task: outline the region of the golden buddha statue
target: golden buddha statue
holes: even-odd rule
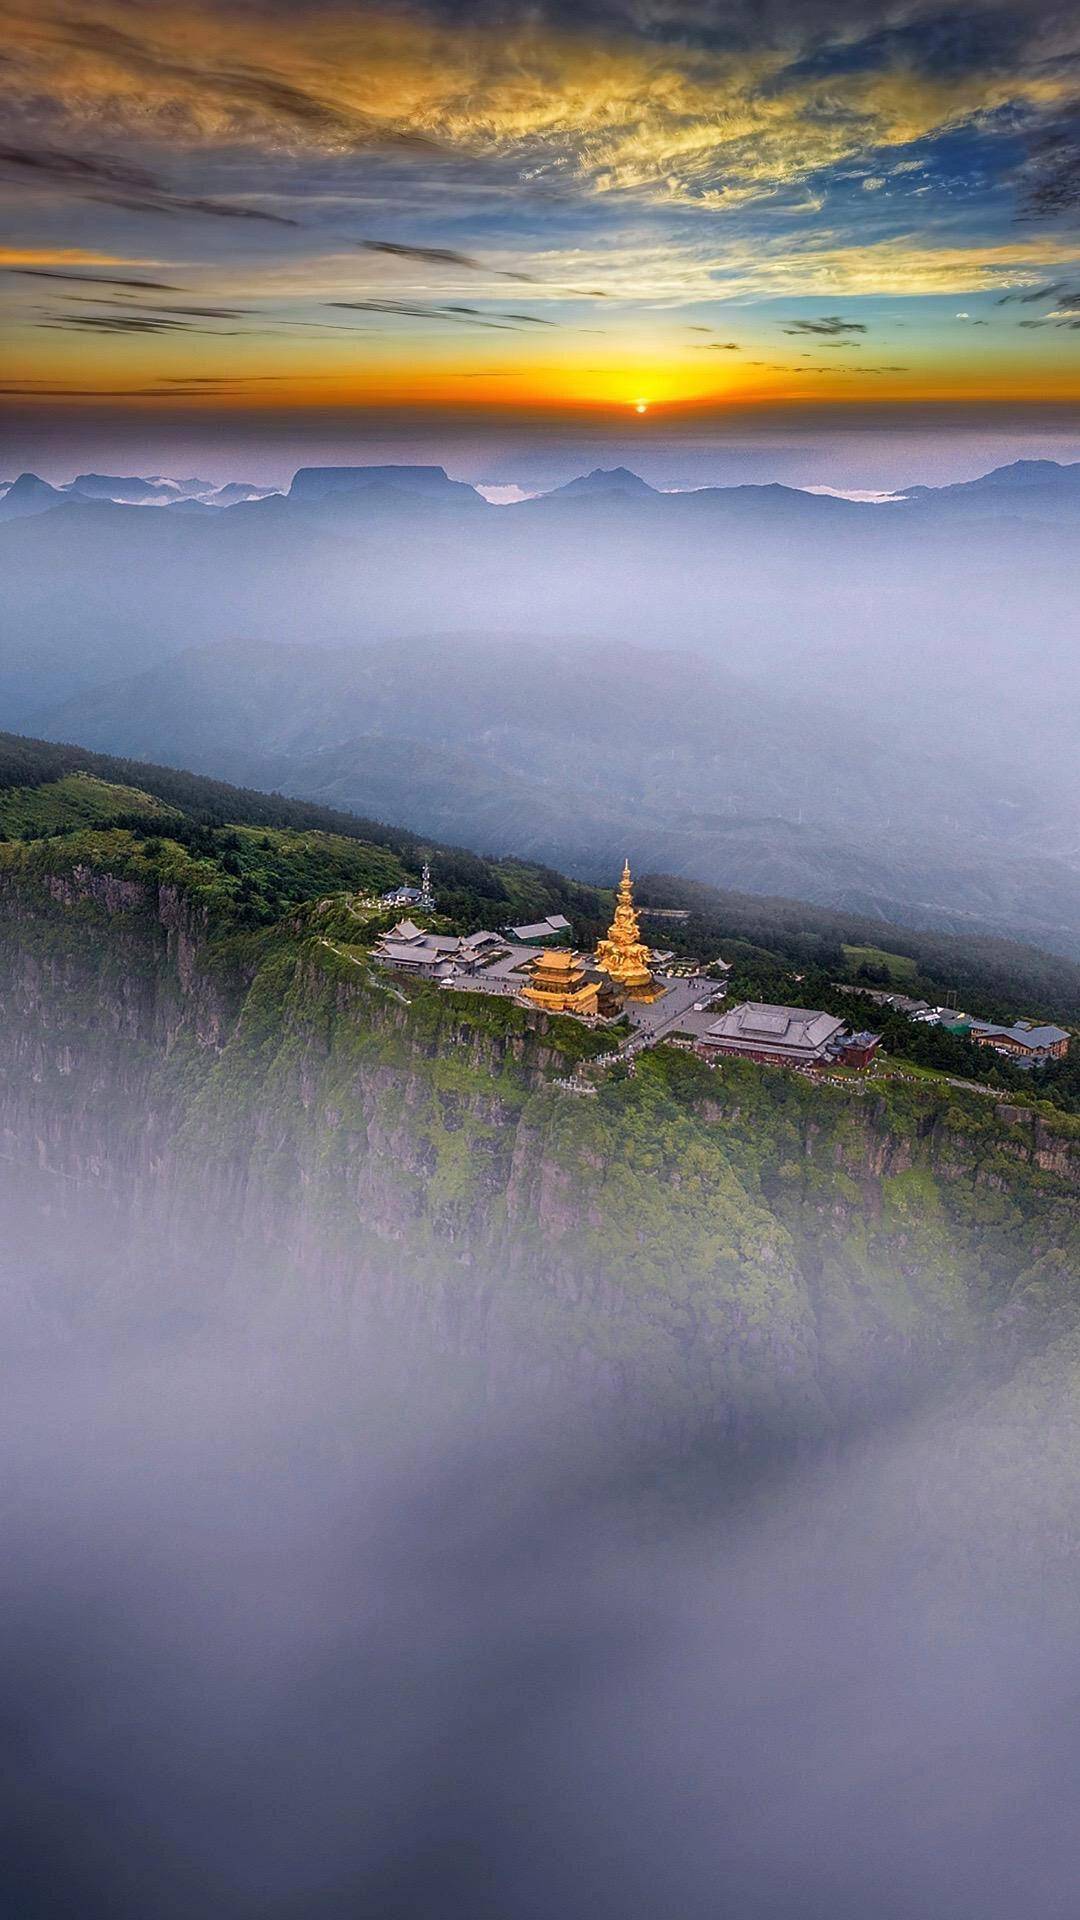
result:
[[[634,906],[630,868],[627,860],[619,886],[614,919],[606,937],[599,942],[595,957],[596,964],[628,998],[648,1002],[659,998],[664,989],[656,981],[650,969],[651,950],[641,939],[637,914]]]
[[[521,997],[533,1005],[551,1013],[569,1012],[588,1017],[596,1014],[600,985],[595,979],[590,980],[576,955],[567,949],[549,949],[539,953],[527,986],[523,987]]]

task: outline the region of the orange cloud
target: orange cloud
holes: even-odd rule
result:
[[[163,264],[156,260],[134,259],[109,252],[70,247],[0,246],[0,268],[67,266],[144,268]]]

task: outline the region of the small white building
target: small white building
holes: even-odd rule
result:
[[[541,944],[553,940],[562,940],[571,931],[571,922],[564,916],[556,913],[537,922],[508,927],[503,930],[507,938],[522,944]]]

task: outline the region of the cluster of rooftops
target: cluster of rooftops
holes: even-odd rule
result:
[[[391,968],[444,985],[513,997],[544,1011],[573,1014],[587,1020],[618,1019],[626,1006],[647,1006],[665,997],[669,984],[653,969],[674,956],[654,954],[641,939],[628,862],[618,885],[613,923],[591,956],[575,953],[567,937],[572,931],[566,916],[555,913],[535,922],[462,936],[427,932],[410,919],[399,922],[381,941],[376,956]],[[424,867],[423,904],[432,904],[429,870]],[[384,904],[396,903],[400,895],[385,896]]]
[[[657,969],[653,976],[658,991],[648,1002],[627,998],[608,1010],[611,1018],[626,1016],[641,1040],[680,1035],[704,1051],[715,1050],[789,1064],[822,1065],[842,1058],[866,1065],[879,1041],[874,1034],[850,1035],[841,1019],[823,1012],[749,1003],[718,1014],[713,1001],[723,993],[723,981],[704,974],[668,975]],[[425,932],[409,919],[401,921],[378,943],[374,956],[397,973],[451,988],[529,1000],[531,988],[545,977],[597,972],[565,948],[556,950],[538,944],[569,927],[558,915],[554,921],[461,936]]]
[[[672,956],[649,951],[649,987],[619,991],[620,981],[588,956],[575,954],[566,943],[571,924],[560,914],[536,922],[462,935],[426,931],[410,918],[404,918],[380,939],[374,957],[397,974],[445,987],[520,1000],[521,1004],[554,1008],[594,1022],[627,1018],[631,1026],[631,1044],[646,1044],[664,1037],[679,1038],[705,1053],[724,1052],[782,1064],[818,1067],[840,1060],[866,1066],[879,1042],[874,1034],[850,1035],[841,1019],[827,1013],[750,1003],[718,1013],[715,1002],[723,993],[724,962],[717,962],[711,974],[663,971]]]
[[[399,975],[463,991],[507,997],[538,1009],[571,1014],[591,1024],[628,1020],[633,1048],[664,1038],[683,1041],[705,1055],[721,1053],[816,1071],[838,1064],[863,1070],[872,1063],[881,1036],[869,1031],[852,1032],[841,1018],[824,1011],[752,1002],[720,1010],[728,964],[718,959],[707,973],[670,970],[674,955],[649,949],[641,940],[628,865],[620,882],[615,920],[594,954],[577,954],[570,945],[571,923],[561,913],[519,925],[461,935],[428,931],[407,916],[380,938],[373,957]],[[933,1022],[993,1048],[1020,1064],[1034,1065],[1067,1053],[1071,1035],[1061,1028],[1018,1020],[1011,1028],[979,1020],[895,993],[873,992],[873,999],[918,1021]],[[423,909],[435,906],[426,867],[422,886],[387,896],[384,904],[400,904],[406,892]]]
[[[1033,1066],[1067,1055],[1071,1038],[1067,1030],[1049,1023],[1035,1023],[1022,1019],[1006,1025],[980,1020],[951,1007],[934,1007],[929,1002],[900,993],[859,988],[879,1005],[901,1013],[917,1024],[936,1026],[994,1050],[1021,1066]]]
[[[496,932],[486,930],[463,936],[425,932],[410,919],[403,919],[376,945],[376,957],[399,972],[442,985],[475,986],[481,991],[513,995],[527,984],[538,958],[538,943],[569,930],[569,923],[558,916],[561,925],[548,922]]]

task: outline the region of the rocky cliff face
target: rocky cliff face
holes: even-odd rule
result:
[[[699,1407],[730,1409],[779,1396],[829,1416],[862,1381],[956,1358],[984,1337],[1026,1354],[1051,1325],[1031,1304],[1033,1278],[1055,1262],[1054,1331],[1073,1325],[1071,1275],[1080,1274],[1080,1139],[1023,1109],[902,1087],[861,1097],[735,1063],[716,1073],[671,1051],[644,1058],[635,1076],[575,1099],[553,1086],[581,1032],[498,1003],[427,991],[410,1000],[303,925],[246,939],[217,937],[205,910],[180,888],[87,865],[27,861],[0,879],[0,1162],[22,1218],[67,1227],[71,1259],[86,1252],[86,1287],[65,1283],[63,1310],[93,1321],[185,1310],[194,1318],[317,1323],[359,1342],[376,1323],[415,1333],[532,1386],[554,1376],[621,1392],[648,1378]]]

